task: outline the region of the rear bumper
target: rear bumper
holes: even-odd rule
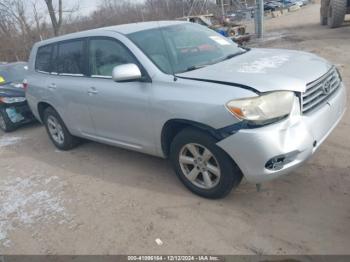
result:
[[[290,116],[285,120],[281,122],[261,128],[249,129],[243,129],[216,144],[227,152],[237,164],[240,168],[248,181],[254,183],[259,183],[273,179],[290,172],[305,162],[318,148],[340,121],[346,110],[346,94],[345,87],[343,84],[336,93],[331,96],[326,104],[307,115],[301,115],[299,103],[296,99],[294,107]],[[279,167],[271,169],[268,164],[271,159],[280,159],[286,157]]]

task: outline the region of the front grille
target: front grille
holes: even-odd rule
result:
[[[334,66],[333,68],[320,78],[308,84],[306,90],[302,95],[302,111],[304,114],[310,112],[326,102],[329,97],[339,88],[341,84],[341,80],[337,71]]]

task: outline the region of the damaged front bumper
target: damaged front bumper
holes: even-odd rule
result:
[[[300,106],[295,105],[291,114],[288,118],[280,122],[265,127],[250,129],[242,129],[217,143],[225,152],[229,154],[239,167],[249,182],[255,183],[259,183],[273,179],[290,172],[305,162],[316,150],[327,137],[340,121],[346,110],[346,94],[345,87],[343,84],[328,100],[328,101],[315,111],[309,114],[303,115],[300,111]]]

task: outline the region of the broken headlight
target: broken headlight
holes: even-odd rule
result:
[[[24,97],[0,97],[0,103],[4,103],[9,104],[22,102],[26,101],[26,98]]]
[[[289,115],[292,109],[294,101],[295,96],[293,92],[289,91],[279,91],[275,92],[266,93],[256,97],[234,100],[230,101],[226,104],[226,108],[236,117],[241,120],[245,120],[255,125],[262,125],[271,123],[283,118]]]

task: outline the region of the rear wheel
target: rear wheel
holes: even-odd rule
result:
[[[328,10],[328,16],[327,18],[328,26],[331,28],[339,27],[344,21],[346,13],[347,7],[347,0],[331,0],[330,3]]]
[[[73,148],[77,145],[79,140],[75,137],[70,134],[64,123],[58,114],[53,108],[49,107],[45,110],[44,115],[44,123],[48,134],[51,140],[58,149],[63,150],[69,150]]]
[[[226,196],[234,187],[238,186],[243,176],[241,171],[231,158],[220,148],[216,144],[217,141],[209,135],[196,129],[189,128],[180,132],[174,139],[171,145],[170,156],[176,173],[185,186],[197,195],[208,198],[221,198]]]
[[[15,130],[16,126],[12,123],[7,114],[6,109],[2,108],[0,110],[0,129],[4,131],[5,132],[10,132],[14,130]]]

